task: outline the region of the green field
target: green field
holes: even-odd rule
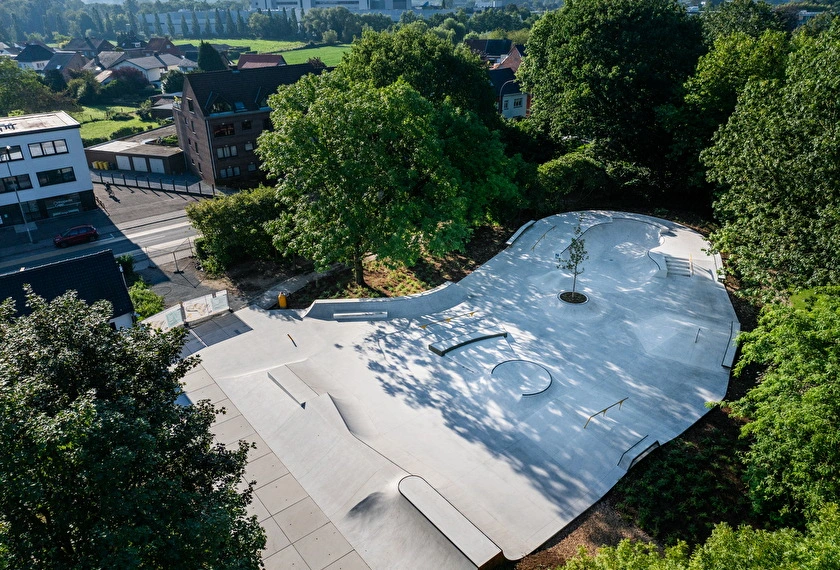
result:
[[[308,59],[317,57],[321,59],[325,65],[332,67],[337,65],[341,60],[344,53],[350,50],[350,44],[341,44],[334,46],[326,46],[281,52],[284,58],[288,64],[305,63]]]
[[[95,105],[91,106],[83,106],[81,110],[69,114],[81,123],[81,136],[84,141],[89,141],[93,139],[104,139],[109,140],[113,138],[113,134],[118,130],[130,127],[138,127],[144,130],[158,125],[158,121],[143,121],[136,115],[137,107],[118,105]],[[132,119],[120,121],[105,119],[111,114],[119,112],[132,114]]]
[[[248,47],[252,51],[259,53],[275,53],[300,47],[306,44],[299,42],[249,39],[210,39],[210,43],[217,44],[225,44],[236,47]]]

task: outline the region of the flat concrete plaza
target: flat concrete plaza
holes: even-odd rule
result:
[[[704,403],[724,398],[739,324],[725,290],[717,277],[721,260],[705,252],[708,245],[698,233],[665,220],[634,214],[589,211],[551,216],[520,230],[506,249],[465,279],[407,299],[318,301],[306,311],[265,311],[252,307],[235,313],[248,331],[199,351],[203,364],[187,377],[185,389],[191,401],[207,398],[229,409],[214,427],[217,439],[229,444],[241,438],[257,442],[246,476],[258,482],[253,510],[268,532],[270,545],[264,553],[267,568],[476,568],[504,558],[517,559],[535,550],[605,494],[643,456],[687,429],[707,411]],[[572,287],[572,274],[556,265],[564,257],[579,222],[589,257],[576,284],[589,302],[568,305],[557,294]]]

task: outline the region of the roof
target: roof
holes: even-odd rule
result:
[[[15,302],[16,309],[19,315],[26,315],[32,312],[27,308],[23,285],[30,284],[35,293],[50,301],[70,290],[76,290],[79,298],[89,303],[105,299],[113,305],[113,317],[135,312],[130,298],[112,251],[107,250],[93,254],[57,262],[0,276],[0,299],[12,298]]]
[[[176,56],[182,52],[167,38],[153,37],[155,38],[150,38],[146,46],[146,51],[174,53]]]
[[[465,40],[465,44],[472,50],[482,56],[497,57],[508,54],[510,50],[512,42],[506,39],[472,39]]]
[[[175,66],[186,67],[197,67],[196,63],[190,60],[167,53],[163,53],[152,56],[132,58],[125,61],[143,69],[167,68]]]
[[[103,51],[98,54],[91,61],[86,64],[85,69],[95,70],[96,69],[102,70],[107,69],[118,63],[128,58],[125,52],[109,51]]]
[[[48,61],[52,57],[54,52],[47,48],[37,44],[28,44],[16,57],[17,62],[27,62]]]
[[[44,68],[44,71],[57,70],[62,70],[74,63],[74,58],[78,63],[73,69],[79,69],[87,62],[86,58],[77,52],[56,52]]]
[[[250,69],[258,67],[268,67],[273,66],[286,65],[286,62],[284,58],[281,54],[241,54],[237,65],[238,69]]]
[[[280,85],[292,85],[308,73],[319,74],[326,68],[312,66],[308,63],[290,65],[256,68],[252,69],[219,71],[189,74],[185,76],[184,94],[188,92],[190,87],[197,102],[206,115],[210,114],[209,110],[213,104],[220,100],[228,102],[231,111],[253,111],[262,108],[264,99],[275,92]]]
[[[9,117],[0,117],[0,138],[8,136],[41,131],[47,131],[65,128],[79,128],[80,124],[64,111],[57,112]]]
[[[521,92],[518,84],[515,80],[515,75],[512,69],[508,68],[498,68],[494,69],[488,69],[487,72],[496,97],[498,98],[503,87],[505,88],[505,95],[512,95]],[[505,87],[506,83],[510,86]]]
[[[105,39],[87,38],[73,38],[62,48],[66,51],[93,51],[98,52],[113,49],[114,45]]]

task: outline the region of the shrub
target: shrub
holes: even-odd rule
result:
[[[139,314],[141,319],[149,317],[160,312],[165,308],[164,299],[163,297],[153,292],[142,279],[138,279],[129,289],[129,294],[135,309],[135,312]]]

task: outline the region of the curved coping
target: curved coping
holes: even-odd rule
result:
[[[541,394],[548,390],[551,386],[553,382],[553,377],[550,372],[550,371],[540,364],[533,361],[521,359],[511,359],[513,360],[508,360],[495,365],[491,371],[491,376],[495,371],[498,367],[504,364],[514,362],[522,362],[535,365],[541,368],[548,374],[549,380],[548,384],[540,390],[534,392],[522,393],[522,396],[533,396]]]
[[[424,292],[395,298],[336,299],[317,299],[303,312],[302,317],[317,318],[327,320],[337,320],[334,315],[346,312],[362,313],[387,311],[389,318],[397,318],[412,315],[414,309],[419,309],[423,313],[428,313],[432,309],[436,312],[460,302],[453,298],[456,294],[456,290],[452,288],[453,282],[445,282],[439,286]]]
[[[507,337],[508,331],[489,333],[479,331],[473,333],[447,339],[428,345],[428,348],[437,355],[442,356],[451,351],[473,343],[488,339],[499,337]]]
[[[504,244],[508,247],[514,243],[519,237],[525,233],[525,231],[535,224],[537,222],[534,220],[530,220],[521,226]]]
[[[479,568],[502,555],[501,549],[471,521],[422,477],[417,475],[407,475],[398,482],[398,489],[402,496],[407,500],[463,554]]]

